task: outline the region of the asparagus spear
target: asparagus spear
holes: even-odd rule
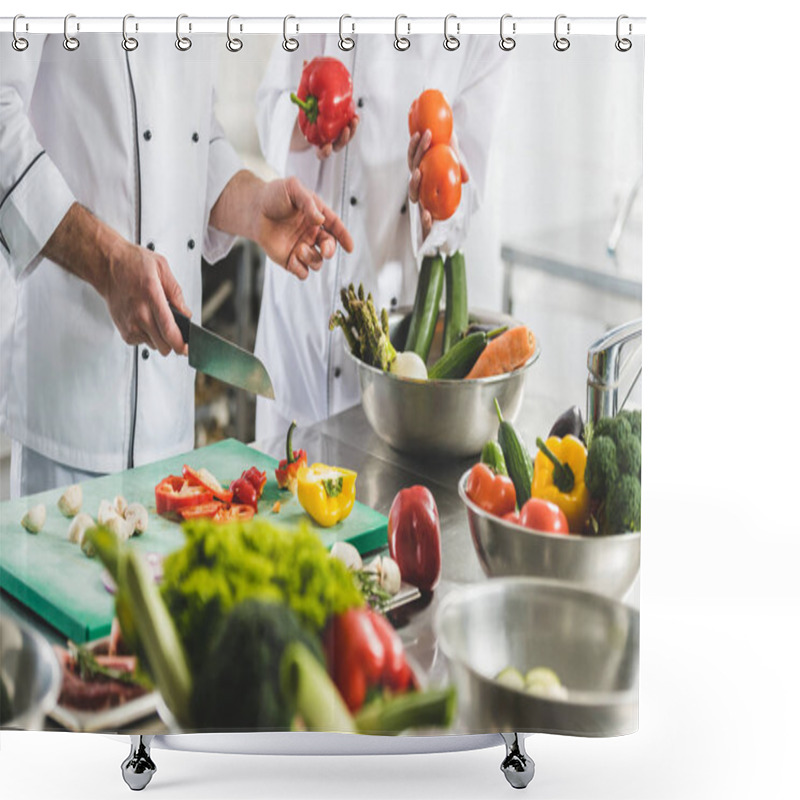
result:
[[[371,294],[366,294],[362,283],[357,288],[351,283],[347,289],[342,288],[340,293],[343,309],[335,312],[330,318],[329,329],[340,327],[353,354],[364,362],[388,372],[397,354],[389,338],[388,312],[384,309],[378,314]]]

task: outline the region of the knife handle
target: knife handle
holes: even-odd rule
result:
[[[171,311],[185,343],[189,344],[189,335],[190,319],[179,311],[170,302],[169,307]]]

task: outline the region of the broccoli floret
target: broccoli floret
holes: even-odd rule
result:
[[[592,432],[594,437],[607,436],[613,439],[616,426],[616,417],[601,417],[592,425]]]
[[[605,522],[603,528],[604,533],[609,534],[640,530],[641,526],[640,516],[641,512],[641,488],[639,480],[631,475],[623,475],[610,486],[605,502]]]
[[[633,435],[641,441],[641,410],[633,410],[631,411],[622,411],[618,416],[627,420],[631,428]]]
[[[617,443],[616,449],[617,463],[620,475],[630,475],[639,476],[641,469],[641,445],[639,439],[633,435],[629,435]]]
[[[604,498],[608,489],[617,479],[619,472],[617,464],[617,447],[609,435],[599,435],[595,432],[592,439],[592,443],[588,453],[584,477],[585,483],[592,497],[599,500]]]
[[[235,605],[217,630],[205,661],[196,678],[192,696],[192,715],[195,729],[214,730],[288,730],[295,712],[287,695],[281,691],[280,666],[285,647],[292,642],[301,642],[324,665],[324,659],[319,638],[303,627],[295,613],[286,604],[249,599]]]

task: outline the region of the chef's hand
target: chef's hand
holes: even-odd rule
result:
[[[132,345],[145,344],[156,350],[164,357],[172,351],[185,356],[188,350],[169,307],[170,303],[187,316],[192,316],[184,301],[181,289],[164,256],[142,247],[125,242],[123,247],[109,259],[107,285],[102,293],[106,301],[112,318],[124,341]]]
[[[145,344],[165,355],[172,351],[186,355],[187,349],[169,308],[169,301],[189,317],[190,313],[185,305],[180,287],[163,256],[131,243],[81,205],[74,202],[42,250],[43,255],[66,270],[91,284],[106,301],[113,321],[125,342],[132,345]]]
[[[360,120],[356,114],[348,125],[343,129],[339,136],[334,142],[321,146],[315,148],[318,159],[323,160],[327,159],[333,152],[337,152],[341,150],[353,139]],[[296,120],[292,135],[290,149],[293,151],[302,151],[310,149],[312,145],[307,141]]]
[[[306,278],[310,270],[319,270],[324,260],[334,256],[337,242],[348,252],[352,252],[353,246],[352,238],[339,217],[295,177],[264,182],[252,173],[242,170],[229,181],[211,212],[210,224],[218,229],[250,238],[262,247],[272,261],[282,266],[301,280]]]
[[[432,135],[428,128],[421,134],[417,132],[410,138],[407,155],[409,170],[411,174],[409,180],[409,198],[412,203],[419,204],[423,239],[427,238],[432,226],[432,217],[430,213],[421,203],[419,197],[421,178],[420,162],[431,145]],[[453,134],[450,144],[459,159],[462,183],[468,182],[468,174],[460,155],[455,134]]]

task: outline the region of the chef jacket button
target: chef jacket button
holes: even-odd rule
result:
[[[361,98],[358,98],[357,104],[359,108],[363,108],[365,102],[363,97],[359,97]]]
[[[150,130],[148,129],[149,130],[145,130],[143,134],[143,139],[144,137],[145,141],[150,141],[151,137],[152,139],[152,134]]]
[[[187,243],[187,247],[191,250],[195,248],[195,243],[194,239],[189,239]]]
[[[196,143],[199,141],[199,135],[197,132],[193,132],[192,137],[192,141]]]
[[[357,203],[357,199],[355,196],[351,196],[350,199],[350,204],[351,206],[355,206]]]
[[[150,241],[152,242],[148,242],[146,246],[148,250],[154,251],[155,249],[155,247],[154,242]]]
[[[334,376],[335,378],[339,378],[341,374],[341,368],[337,366],[334,370]]]
[[[401,215],[406,213],[407,211],[407,204],[405,203],[402,204],[400,211]]]
[[[398,303],[397,297],[392,297],[390,301],[390,303],[392,307],[396,307]]]
[[[143,348],[142,353],[142,357],[143,361],[148,359],[150,354],[149,349],[145,348]]]

